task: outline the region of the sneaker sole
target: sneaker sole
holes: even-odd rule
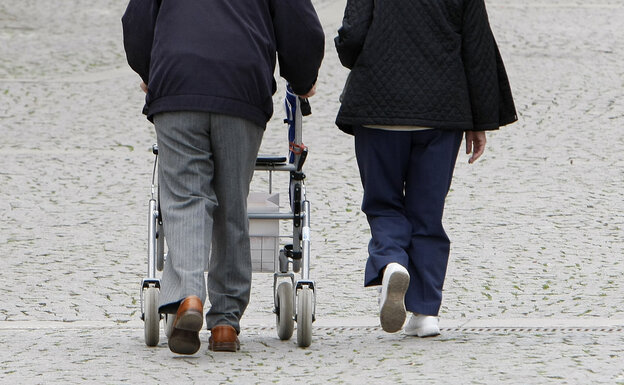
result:
[[[380,321],[382,329],[389,333],[393,333],[399,331],[405,322],[406,316],[406,311],[404,302],[405,294],[409,285],[409,274],[401,271],[395,271],[389,278],[387,287],[385,300],[380,310]]]
[[[432,337],[440,335],[440,331],[439,328],[433,328],[431,329],[426,329],[421,331],[417,333],[417,336],[421,338],[428,337]]]
[[[437,336],[441,334],[440,331],[439,327],[432,327],[428,328],[423,328],[412,330],[405,330],[405,334],[409,336],[415,336],[423,338],[426,337],[432,337]]]

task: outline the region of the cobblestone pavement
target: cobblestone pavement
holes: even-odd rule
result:
[[[146,269],[146,217],[153,157],[148,150],[155,139],[151,125],[139,114],[143,101],[138,78],[126,67],[119,21],[127,0],[3,0],[0,6],[0,243],[2,247],[0,306],[0,383],[136,383],[140,382],[291,383],[295,378],[311,383],[408,383],[418,381],[458,384],[624,384],[623,217],[624,167],[624,66],[624,6],[620,0],[487,1],[491,22],[507,67],[521,121],[490,135],[486,155],[475,165],[469,166],[461,153],[446,211],[447,231],[454,242],[441,315],[442,336],[425,340],[381,332],[376,323],[377,291],[362,288],[368,229],[360,210],[361,189],[350,138],[333,126],[338,97],[347,74],[336,58],[332,40],[341,21],[344,0],[315,0],[328,37],[326,57],[319,79],[318,94],[312,100],[313,115],[305,121],[304,141],[311,150],[306,166],[308,197],[312,203],[312,274],[318,288],[317,313],[312,347],[300,350],[294,341],[278,341],[273,325],[271,276],[255,274],[252,301],[243,321],[242,350],[239,354],[211,354],[204,345],[196,356],[178,357],[168,351],[164,336],[156,349],[144,346],[139,306],[139,285]],[[262,152],[287,152],[281,112],[281,89],[275,97],[276,113],[265,136]],[[265,188],[266,175],[257,175],[253,189]]]

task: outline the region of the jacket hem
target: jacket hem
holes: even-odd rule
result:
[[[472,122],[432,121],[434,120],[405,118],[379,119],[371,118],[367,119],[339,117],[336,121],[337,127],[346,133],[353,135],[353,128],[358,126],[375,124],[373,125],[408,125],[426,127],[437,129],[450,130],[459,130],[463,131],[468,130],[472,130],[473,126]]]
[[[265,128],[270,117],[264,112],[256,106],[243,102],[232,99],[203,95],[177,95],[164,97],[151,101],[147,107],[146,113],[148,120],[153,121],[153,116],[159,113],[165,112],[182,111],[196,111],[218,113],[239,117],[250,121],[264,128]]]

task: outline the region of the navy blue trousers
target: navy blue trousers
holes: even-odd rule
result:
[[[366,214],[372,236],[368,248],[369,255],[365,272],[365,286],[380,285],[385,265],[394,261],[406,267],[410,275],[410,282],[405,300],[406,310],[420,314],[437,315],[441,304],[443,286],[449,257],[450,241],[443,228],[442,219],[445,201],[450,186],[463,132],[439,130],[413,131],[391,131],[359,127],[355,131],[355,151],[364,191],[362,210]]]

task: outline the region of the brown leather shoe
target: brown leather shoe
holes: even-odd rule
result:
[[[211,336],[209,339],[209,344],[208,349],[214,351],[235,352],[240,349],[240,343],[235,328],[229,325],[219,325],[211,328]]]
[[[174,320],[172,332],[168,339],[168,346],[172,352],[180,354],[193,354],[199,350],[200,346],[199,332],[203,324],[203,305],[198,296],[189,296],[182,301],[179,306]]]

